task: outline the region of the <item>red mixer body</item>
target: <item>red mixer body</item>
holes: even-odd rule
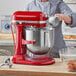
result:
[[[52,58],[46,57],[42,57],[38,58],[41,60],[39,61],[37,61],[27,60],[26,57],[23,56],[26,54],[27,50],[26,45],[29,44],[34,44],[37,42],[33,41],[27,41],[23,39],[23,31],[22,31],[25,25],[26,26],[31,26],[32,25],[34,27],[46,27],[46,20],[49,18],[45,16],[46,15],[41,12],[31,11],[18,11],[16,12],[12,15],[11,29],[13,37],[14,46],[15,50],[14,57],[13,55],[12,62],[15,63],[24,64],[39,65],[46,65],[55,63],[55,60]],[[12,25],[15,26],[16,34],[16,45],[15,42],[14,33],[13,32]]]

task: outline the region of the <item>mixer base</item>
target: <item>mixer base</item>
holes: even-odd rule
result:
[[[21,59],[13,57],[12,61],[13,63],[22,64],[37,65],[50,65],[55,63],[55,59],[47,57],[42,57],[38,58],[38,60],[37,61],[33,60],[29,60],[22,58]]]

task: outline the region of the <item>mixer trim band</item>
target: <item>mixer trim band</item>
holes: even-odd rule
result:
[[[46,23],[46,21],[23,21],[15,20],[17,21],[13,20],[11,21],[14,23],[16,23],[17,22],[21,24],[24,23],[38,23],[39,24]]]
[[[35,17],[37,16],[33,16],[25,15],[18,15],[15,17]]]

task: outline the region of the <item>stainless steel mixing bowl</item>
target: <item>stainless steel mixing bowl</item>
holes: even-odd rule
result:
[[[33,27],[31,28],[24,28],[24,36],[25,34],[24,38],[25,40],[30,41],[34,41],[37,43],[33,44],[27,44],[26,47],[27,45],[27,50],[34,54],[38,55],[42,55],[43,54],[48,53],[49,50],[51,50],[49,49],[53,47],[54,43],[54,29],[52,28],[48,29],[50,28],[37,28]]]

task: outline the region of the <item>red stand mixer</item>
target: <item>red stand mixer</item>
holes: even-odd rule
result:
[[[52,58],[46,56],[46,55],[50,49],[50,44],[53,43],[53,40],[51,40],[51,43],[49,37],[52,32],[52,37],[53,39],[53,35],[52,31],[53,33],[52,29],[50,34],[50,31],[46,30],[46,22],[48,19],[48,18],[45,14],[41,12],[31,11],[18,11],[16,12],[12,15],[11,29],[12,31],[14,45],[15,51],[14,55],[12,59],[12,62],[15,63],[24,64],[39,65],[43,65],[54,64],[55,62],[56,61]],[[15,40],[13,31],[12,24],[15,28],[16,32],[16,43],[15,45]],[[53,46],[54,45],[51,45],[51,49]]]

